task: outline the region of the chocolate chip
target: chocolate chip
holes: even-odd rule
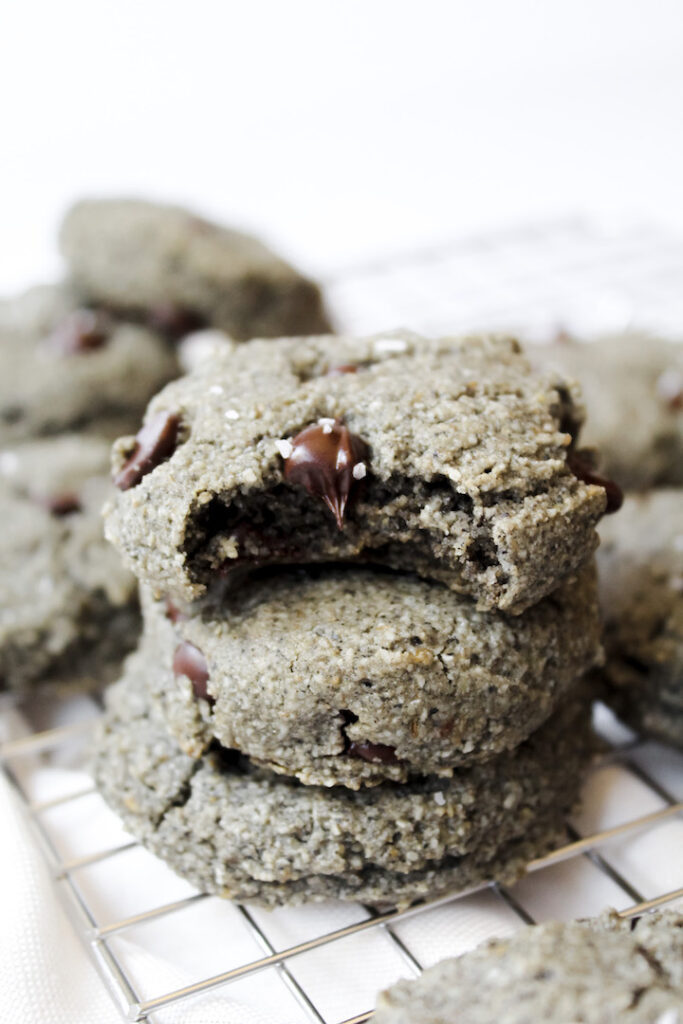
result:
[[[43,500],[44,505],[52,515],[59,517],[74,513],[81,510],[81,503],[77,494],[73,492],[63,492],[45,497]]]
[[[281,452],[285,462],[284,477],[292,483],[305,487],[310,494],[322,498],[335,517],[339,530],[343,528],[344,516],[351,490],[355,483],[366,475],[365,459],[368,451],[366,444],[337,419],[322,419],[303,430],[289,441],[282,442]]]
[[[111,332],[111,324],[107,316],[100,312],[85,308],[79,308],[68,314],[57,324],[48,338],[48,344],[63,354],[68,355],[86,353],[101,348],[107,341]]]
[[[349,756],[358,757],[372,763],[395,764],[399,763],[394,747],[382,744],[377,744],[366,741],[360,742],[351,742],[348,748],[347,752]]]
[[[126,490],[138,484],[143,477],[172,455],[176,447],[178,430],[180,419],[175,413],[161,412],[151,418],[141,429],[136,436],[136,444],[131,454],[120,469],[114,476],[114,483],[120,490]]]
[[[331,366],[326,371],[325,376],[334,376],[348,374],[353,374],[357,373],[359,368],[357,364],[342,364]]]
[[[204,317],[192,310],[171,302],[159,304],[151,308],[148,314],[148,322],[149,326],[175,340],[180,338],[187,334],[206,326],[206,321]]]
[[[213,699],[208,692],[207,685],[209,678],[208,666],[205,657],[197,647],[187,641],[183,641],[176,647],[173,659],[173,670],[176,675],[185,675],[190,681],[196,698],[213,703]]]
[[[168,598],[166,598],[165,605],[165,616],[174,624],[180,621],[184,621],[187,619],[187,615]]]
[[[606,514],[614,513],[620,508],[623,502],[623,492],[617,483],[596,472],[590,462],[590,457],[583,452],[570,451],[567,456],[567,465],[575,476],[584,483],[601,487],[605,490],[607,499]]]

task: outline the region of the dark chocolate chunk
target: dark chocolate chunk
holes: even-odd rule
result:
[[[67,355],[86,353],[100,348],[107,342],[111,329],[110,321],[103,313],[85,308],[79,308],[68,314],[57,324],[47,339],[50,346]]]
[[[590,456],[579,451],[569,451],[567,457],[567,465],[575,476],[585,484],[600,486],[605,490],[607,499],[606,514],[617,512],[623,502],[623,492],[617,483],[597,473],[591,463]]]
[[[176,648],[173,660],[173,670],[176,675],[184,675],[190,680],[196,698],[206,700],[213,704],[213,698],[209,695],[207,685],[209,678],[208,666],[205,657],[197,647],[187,641],[183,641]]]
[[[347,752],[349,756],[358,757],[372,763],[395,764],[399,763],[394,747],[388,745],[372,743],[368,741],[354,742],[350,742]]]
[[[306,428],[289,441],[282,442],[281,452],[285,462],[284,476],[289,482],[305,487],[310,494],[322,498],[335,517],[339,530],[343,528],[344,516],[350,493],[356,481],[363,479],[366,474],[365,458],[368,450],[364,442],[349,431],[347,427],[338,420],[325,418]]]
[[[61,492],[44,498],[43,503],[52,515],[59,517],[77,512],[81,510],[81,503],[77,494],[73,492]]]
[[[148,314],[148,322],[149,326],[175,340],[181,338],[185,335],[206,326],[206,321],[204,317],[192,310],[173,303],[169,302],[157,305],[151,308]]]
[[[138,484],[143,477],[172,455],[176,447],[179,422],[179,418],[176,414],[168,412],[159,412],[141,428],[137,435],[134,449],[119,471],[114,476],[114,483],[120,490],[126,490]]]

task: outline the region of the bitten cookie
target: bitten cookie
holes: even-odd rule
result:
[[[555,368],[579,380],[588,412],[584,444],[597,447],[606,473],[626,489],[640,489],[663,484],[683,485],[683,344],[669,343],[649,336],[634,333],[610,337],[586,344],[564,341],[533,349],[532,359],[536,365]]]
[[[85,686],[108,682],[118,674],[123,658],[137,642],[139,625],[135,583],[103,536],[100,508],[111,485],[108,476],[109,442],[85,435],[65,435],[0,450],[0,587],[3,597],[0,607],[0,688],[22,689],[40,681]]]
[[[0,304],[0,444],[59,432],[87,429],[112,438],[137,428],[143,410],[150,397],[177,373],[176,358],[159,335],[142,327],[116,320],[100,311],[81,307],[70,289],[60,286],[37,287],[14,300]]]
[[[129,659],[124,679],[107,692],[108,711],[93,745],[93,772],[101,793],[134,836],[200,889],[226,897],[272,905],[330,898],[358,899],[375,904],[405,903],[422,895],[466,887],[493,876],[510,880],[522,874],[524,863],[563,841],[563,816],[575,801],[590,747],[587,708],[576,700],[564,706],[525,743],[487,763],[459,770],[451,779],[426,777],[400,785],[389,783],[361,790],[310,786],[254,768],[245,757],[219,748],[196,761],[183,753],[168,732],[160,709],[149,693],[146,661],[137,653]]]
[[[598,540],[594,528],[613,496],[578,459],[571,446],[582,416],[570,386],[556,377],[535,377],[514,340],[488,337],[429,341],[409,334],[362,340],[334,337],[251,342],[200,362],[195,372],[168,386],[151,402],[141,434],[116,442],[115,481],[122,490],[108,512],[107,532],[137,576],[150,587],[192,601],[217,579],[267,564],[330,561],[372,561],[442,581],[457,591],[473,595],[482,609],[500,608],[517,614],[547,595],[589,558]]]
[[[415,774],[451,775],[456,766],[489,759],[518,745],[541,725],[572,686],[599,658],[600,641],[594,566],[590,567],[519,617],[477,611],[473,603],[440,585],[389,573],[356,569],[292,570],[258,579],[186,616],[173,604],[144,596],[145,648],[150,682],[163,706],[169,728],[187,754],[200,756],[214,740],[249,755],[257,763],[310,784],[358,786],[376,784],[387,778],[402,781]]]
[[[617,1024],[677,1024],[683,1017],[683,914],[674,910],[650,914],[635,920],[623,920],[615,911],[606,911],[596,919],[566,923],[555,922],[524,928],[510,938],[491,940],[459,958],[446,960],[425,971],[416,981],[401,981],[379,996],[373,1020],[377,1024],[507,1024],[546,1022],[550,1024]]]
[[[598,555],[600,575],[600,597],[605,624],[606,663],[602,675],[606,687],[605,698],[625,721],[647,734],[683,747],[683,490],[663,489],[643,495],[629,495],[619,515],[601,526],[601,544]]]
[[[205,323],[225,330],[236,339],[322,333],[330,329],[318,288],[252,236],[218,226],[180,208],[139,200],[81,200],[66,215],[60,233],[60,243],[76,289],[92,300],[132,314],[151,316],[162,325],[180,321],[189,328]]]

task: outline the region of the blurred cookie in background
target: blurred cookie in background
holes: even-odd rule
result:
[[[606,663],[601,673],[605,686],[605,699],[626,722],[648,735],[683,747],[683,490],[664,489],[627,497],[619,515],[603,520],[599,528],[601,544],[598,550],[600,577],[600,596],[605,627],[604,640]]]
[[[3,525],[0,541],[0,689],[23,690],[37,683],[50,683],[87,688],[109,682],[118,674],[123,657],[137,642],[139,627],[136,582],[122,566],[117,554],[103,538],[100,508],[111,486],[108,470],[110,445],[106,439],[85,435],[66,435],[0,449],[0,513]]]
[[[254,237],[212,223],[180,207],[130,199],[83,200],[69,210],[61,226],[60,243],[75,289],[87,300],[140,318],[166,333],[181,336],[204,325],[220,328],[236,339],[329,333],[330,327],[319,288]]]
[[[125,322],[100,309],[82,305],[69,285],[38,286],[15,298],[0,302],[0,445],[82,428],[110,438],[137,429],[148,398],[179,372],[176,357],[160,334],[138,324]]]
[[[582,434],[582,444],[598,448],[601,454],[601,468],[624,488],[640,490],[655,485],[683,485],[683,345],[639,333],[628,333],[606,337],[586,344],[569,339],[563,333],[552,345],[527,347],[526,351],[535,366],[558,369],[579,381],[587,410],[586,426]]]

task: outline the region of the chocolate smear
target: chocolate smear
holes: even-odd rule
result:
[[[353,374],[357,373],[359,368],[357,364],[341,364],[330,366],[326,371],[325,376],[336,376],[348,374]]]
[[[345,514],[350,494],[356,482],[364,478],[366,471],[365,459],[368,451],[367,445],[358,437],[352,434],[345,425],[336,419],[325,418],[303,430],[289,441],[282,441],[280,450],[285,462],[284,476],[289,482],[305,487],[309,493],[322,499],[335,517],[339,530],[343,528]]]
[[[131,454],[120,469],[114,476],[114,483],[120,490],[126,490],[138,484],[143,477],[172,455],[176,447],[180,420],[177,414],[168,412],[160,412],[151,418],[141,429],[136,436],[136,444]]]
[[[214,699],[208,693],[207,685],[209,678],[208,666],[205,658],[201,651],[194,645],[184,640],[176,647],[173,659],[173,674],[186,676],[190,681],[196,698],[213,703]]]

